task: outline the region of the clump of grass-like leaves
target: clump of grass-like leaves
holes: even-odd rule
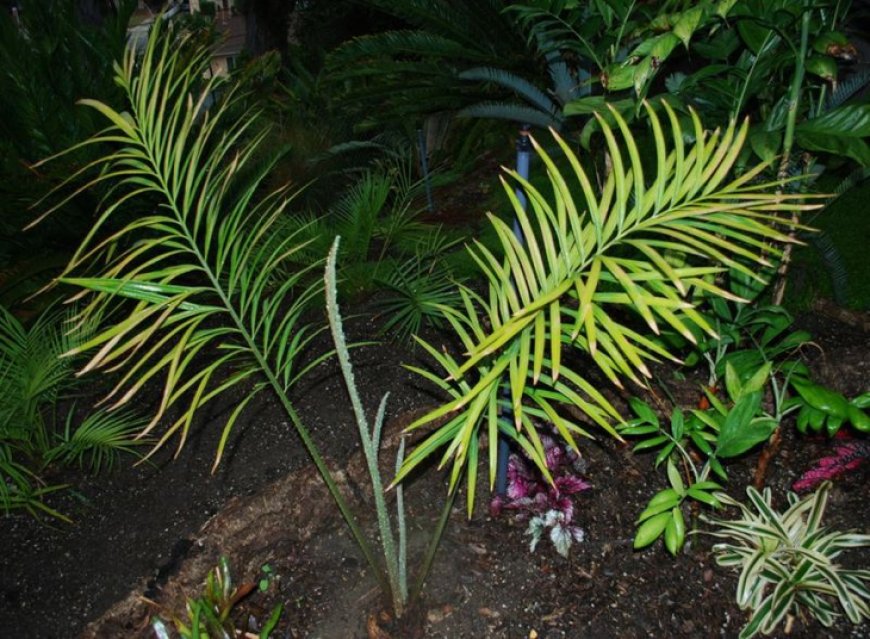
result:
[[[752,487],[746,488],[751,508],[724,494],[716,495],[723,504],[739,508],[742,517],[734,520],[710,519],[719,529],[709,534],[729,541],[713,546],[718,565],[740,569],[736,597],[738,606],[751,612],[750,620],[740,633],[740,639],[747,639],[759,633],[771,634],[787,615],[805,611],[827,627],[832,625],[837,616],[836,604],[852,623],[858,624],[870,617],[870,591],[867,586],[870,576],[870,570],[845,569],[835,561],[844,550],[870,547],[870,535],[827,530],[821,524],[830,489],[830,482],[824,482],[817,491],[802,498],[793,493],[788,494],[789,508],[782,514],[773,508],[770,488],[760,493]]]

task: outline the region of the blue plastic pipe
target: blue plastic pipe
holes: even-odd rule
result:
[[[523,179],[528,180],[530,173],[530,162],[533,148],[529,136],[531,126],[525,123],[520,129],[516,144],[516,171]],[[505,496],[507,489],[507,470],[510,451],[507,439],[499,434],[498,447],[498,454],[496,480],[496,495]],[[518,200],[525,212],[528,204],[527,196],[522,188],[518,186],[515,191]],[[518,219],[515,217],[513,221],[513,230],[516,237],[523,243],[523,236]]]

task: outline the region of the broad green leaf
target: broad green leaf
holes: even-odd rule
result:
[[[639,549],[647,546],[653,543],[664,531],[669,522],[672,518],[670,510],[667,512],[663,512],[648,519],[639,526],[634,539],[633,545],[634,549]]]
[[[715,508],[720,508],[722,504],[714,495],[704,490],[700,489],[695,485],[688,487],[687,496]]]
[[[677,555],[684,544],[685,536],[685,522],[680,507],[674,507],[671,511],[670,516],[664,531],[664,541],[666,549],[673,555]]]
[[[757,392],[743,394],[728,413],[721,428],[717,442],[716,451],[717,456],[727,458],[740,455],[756,445],[766,440],[777,426],[777,421],[757,418],[761,404],[761,394]]]
[[[870,136],[870,104],[848,104],[826,112],[820,116],[801,122],[796,129],[802,133],[839,137],[865,138]]]
[[[797,129],[795,133],[795,139],[798,145],[807,150],[827,153],[837,156],[845,156],[852,159],[864,167],[870,167],[870,146],[864,139],[840,135],[835,135]]]
[[[666,468],[669,482],[672,487],[681,497],[685,496],[686,490],[682,477],[673,459],[668,459]]]
[[[637,521],[638,524],[658,514],[672,509],[680,504],[683,498],[676,490],[669,488],[661,491],[652,498],[642,513],[638,516]]]

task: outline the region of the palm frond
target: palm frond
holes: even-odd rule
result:
[[[110,123],[106,129],[83,144],[110,148],[93,166],[101,170],[88,184],[110,183],[113,194],[61,279],[84,290],[79,321],[86,321],[111,307],[119,319],[70,352],[89,354],[84,370],[122,370],[124,374],[105,399],[112,411],[130,403],[148,380],[163,378],[163,394],[155,416],[138,436],[152,434],[172,406],[179,406],[178,416],[158,437],[155,450],[174,437],[182,448],[199,409],[230,389],[242,384],[249,390],[224,425],[214,464],[219,462],[231,430],[250,401],[266,387],[273,387],[282,396],[301,374],[296,357],[313,333],[301,323],[300,316],[315,292],[302,284],[308,268],[289,268],[304,247],[297,233],[275,237],[272,232],[293,197],[283,188],[260,196],[263,179],[269,167],[256,164],[257,150],[268,131],[258,128],[256,107],[243,108],[249,101],[236,85],[209,75],[210,51],[191,35],[157,24],[141,58],[131,46],[116,69],[116,81],[127,94],[130,112],[119,112],[95,100],[83,100]],[[151,214],[108,232],[128,200],[147,196],[158,204]],[[276,282],[272,275],[286,267],[284,281]],[[76,276],[87,268],[89,277]]]
[[[844,80],[838,83],[829,98],[825,103],[825,109],[829,111],[841,106],[870,83],[870,71],[864,70],[860,70],[850,75]]]
[[[21,509],[25,510],[37,518],[42,514],[47,514],[60,520],[70,522],[69,518],[49,506],[44,502],[44,498],[51,493],[64,489],[67,485],[42,485],[38,477],[24,465],[15,461],[9,447],[4,444],[0,444],[0,510],[7,514],[13,510]]]
[[[411,59],[415,56],[425,56],[431,58],[486,60],[486,56],[479,54],[456,41],[427,31],[390,31],[384,33],[359,37],[340,47],[331,55],[329,66],[336,79],[342,79],[355,72],[363,72],[374,75],[379,71],[379,67],[366,67],[346,68],[346,64],[351,61],[357,62],[369,58],[386,60],[393,56]]]
[[[558,109],[552,99],[530,82],[519,76],[501,69],[489,67],[476,67],[459,73],[458,78],[465,80],[493,83],[516,93],[535,107],[547,113],[557,113]]]
[[[457,243],[448,241],[441,233],[436,232],[421,241],[413,255],[397,265],[378,281],[386,288],[385,294],[377,301],[378,313],[387,317],[383,332],[393,332],[398,338],[405,338],[418,334],[424,322],[428,321],[437,326],[441,326],[441,318],[446,309],[452,309],[458,306],[460,295],[455,282],[441,257]]]
[[[483,102],[466,107],[457,112],[458,117],[475,118],[502,119],[518,123],[529,124],[535,127],[544,129],[551,128],[558,130],[562,127],[563,119],[557,114],[520,104],[503,102]]]
[[[77,426],[73,428],[74,411],[69,412],[61,443],[48,452],[45,459],[47,463],[58,462],[69,465],[77,465],[81,468],[87,467],[92,473],[97,474],[103,470],[111,470],[122,452],[137,454],[136,448],[146,442],[134,438],[144,425],[145,420],[131,411],[118,411],[110,413],[106,411],[96,411],[91,413]]]
[[[510,20],[503,14],[503,4],[496,0],[469,0],[459,3],[441,0],[372,0],[372,4],[384,11],[419,28],[448,37],[468,48],[496,47],[501,46],[510,51],[517,37]]]
[[[822,231],[811,236],[809,240],[814,247],[819,253],[830,280],[831,288],[835,302],[840,305],[847,305],[849,294],[849,272],[843,257],[836,244],[828,233]]]
[[[774,244],[790,241],[776,226],[787,222],[786,214],[815,207],[800,203],[798,196],[775,193],[776,185],[756,182],[763,165],[737,178],[730,177],[747,133],[747,123],[707,134],[696,114],[692,114],[694,143],[687,146],[676,115],[666,103],[664,108],[671,125],[669,140],[655,111],[647,105],[657,161],[652,172],[643,165],[638,147],[625,121],[614,109],[610,114],[616,127],[598,115],[613,168],[599,190],[567,143],[553,132],[568,169],[565,173],[533,138],[533,144],[548,172],[552,194],[547,197],[514,172],[507,173],[528,195],[530,210],[525,212],[508,180],[502,180],[525,242],[521,242],[507,223],[490,214],[490,220],[502,244],[498,255],[477,242],[471,252],[488,281],[489,294],[482,297],[465,292],[465,308],[446,315],[467,349],[459,360],[447,354],[436,355],[452,399],[409,426],[416,429],[448,417],[407,457],[397,482],[436,450],[444,448],[442,463],[451,463],[454,482],[470,460],[470,447],[483,423],[521,444],[544,473],[547,467],[528,410],[546,400],[545,414],[553,420],[559,404],[577,405],[590,421],[618,438],[612,423],[621,419],[618,412],[565,350],[584,352],[605,376],[619,386],[625,378],[641,385],[651,375],[646,363],[674,356],[645,335],[669,326],[694,341],[689,325],[693,323],[714,332],[693,308],[693,294],[729,296],[716,282],[716,275],[729,267],[756,279],[757,265],[766,265],[780,252]],[[500,412],[509,407],[511,418]]]

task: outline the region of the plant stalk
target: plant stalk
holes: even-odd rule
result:
[[[373,551],[348,504],[339,489],[319,450],[289,399],[283,387],[242,321],[220,283],[214,278],[210,268],[203,269],[212,281],[213,288],[219,295],[233,322],[243,336],[250,352],[254,357],[272,389],[294,426],[302,442],[346,522],[353,537],[373,572],[380,586],[386,593],[389,589],[389,583],[383,569],[376,559]],[[191,236],[188,237],[193,251],[204,266],[209,265]]]
[[[378,454],[386,402],[389,394],[385,395],[381,401],[373,430],[370,431],[362,403],[357,390],[337,302],[335,264],[340,238],[336,238],[328,257],[325,275],[326,299],[327,314],[339,363],[355,416],[370,478],[389,585],[389,589],[396,617],[401,617],[404,611],[404,590],[400,577],[399,558],[384,495],[384,491],[378,464]]]
[[[433,562],[456,498],[458,482],[450,492],[442,509],[440,517],[432,536],[425,556],[413,588],[410,593],[408,600],[410,602],[414,602],[418,600],[421,594],[426,579],[429,575]]]
[[[798,52],[790,91],[785,133],[783,142],[782,157],[778,173],[778,180],[785,180],[788,176],[801,91],[805,73],[805,63],[807,55],[811,10],[809,2],[805,2],[801,19],[801,33],[800,48]],[[793,242],[789,242],[784,247],[781,261],[777,271],[772,298],[774,304],[781,305],[785,292],[787,281],[787,276],[793,248]],[[791,225],[788,234],[789,239],[793,241],[796,233],[795,228],[798,221],[798,216],[796,211],[791,214]],[[778,193],[782,192],[783,186],[779,186]]]

